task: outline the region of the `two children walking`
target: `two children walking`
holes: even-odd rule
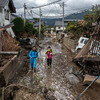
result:
[[[35,69],[34,70],[34,72],[36,72],[36,68],[37,68],[36,64],[36,60],[38,57],[38,53],[35,46],[34,46],[30,52],[29,54],[31,66],[31,70]],[[46,49],[48,50],[44,53],[47,55],[47,62],[48,68],[51,68],[52,60],[53,51],[50,46]]]

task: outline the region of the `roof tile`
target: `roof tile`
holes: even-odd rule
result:
[[[0,8],[3,7],[4,7],[8,4],[8,0],[0,0]]]

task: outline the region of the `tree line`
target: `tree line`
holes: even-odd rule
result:
[[[83,20],[81,21],[72,22],[68,22],[68,27],[67,25],[66,32],[70,35],[72,35],[71,38],[76,39],[80,37],[80,36],[84,36],[89,38],[90,36],[93,32],[95,27],[94,28],[92,24],[94,24],[92,23],[98,24],[98,23],[100,20],[100,5],[97,5],[92,7],[92,11],[88,11],[88,14],[85,15]]]

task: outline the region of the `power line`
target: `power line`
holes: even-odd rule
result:
[[[33,17],[28,11],[27,9],[27,14],[28,12],[29,16],[33,18]]]
[[[39,8],[51,5],[58,2],[63,1],[61,0],[57,0],[59,1],[55,1],[51,3],[40,6],[36,7],[30,7],[29,9]]]
[[[56,9],[57,13],[55,16],[50,16],[50,14],[52,10],[53,9],[50,9],[48,14],[45,16],[41,16],[43,17],[47,18],[45,17],[50,18],[48,17],[52,18],[56,17],[54,18],[58,17],[57,18],[62,16],[61,12],[60,14],[58,10],[57,11],[58,6],[57,8],[55,4],[54,5]],[[88,9],[90,8],[86,9],[82,8],[76,8],[78,9],[74,8],[76,9],[66,10],[64,11],[68,11],[75,10],[73,11],[83,9],[85,9],[81,11],[77,11],[73,13],[69,14],[65,13],[67,12],[64,13],[66,17],[69,15],[79,13],[86,11],[90,10]],[[31,11],[31,15],[28,11],[28,13],[33,19],[32,13],[36,14],[36,15],[40,16],[40,15],[32,10]],[[29,10],[28,7],[27,10]],[[70,7],[72,8],[71,5]],[[51,8],[51,7],[50,6],[50,8]],[[57,16],[57,14],[58,14],[58,15]]]
[[[53,3],[55,10],[52,11],[56,11],[56,16],[52,16],[54,17],[58,16],[57,17],[59,16],[60,18],[62,15],[61,14],[63,13],[59,13],[55,4],[54,5]],[[50,7],[49,11],[50,12],[46,15],[42,17],[49,17],[50,14],[52,10],[50,6],[49,9]],[[50,17],[52,17],[51,15]],[[43,8],[42,7],[42,9],[43,9]],[[44,9],[44,11],[45,11],[45,10]],[[60,15],[57,15],[58,14]]]
[[[33,13],[39,16],[40,16],[40,15],[32,10],[31,9],[32,13]]]
[[[86,10],[82,10],[82,11],[69,14],[66,14],[65,12],[65,17],[67,17],[69,15],[75,14],[87,11],[90,9],[84,9]],[[46,18],[51,18],[62,17],[62,15],[58,15],[60,16],[43,16],[44,18],[48,17]]]

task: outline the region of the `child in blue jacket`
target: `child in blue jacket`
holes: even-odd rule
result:
[[[38,57],[38,52],[36,51],[36,47],[34,45],[33,47],[29,54],[31,65],[31,67],[32,71],[34,67],[34,72],[36,72],[36,68],[37,68],[36,64],[36,60]]]

